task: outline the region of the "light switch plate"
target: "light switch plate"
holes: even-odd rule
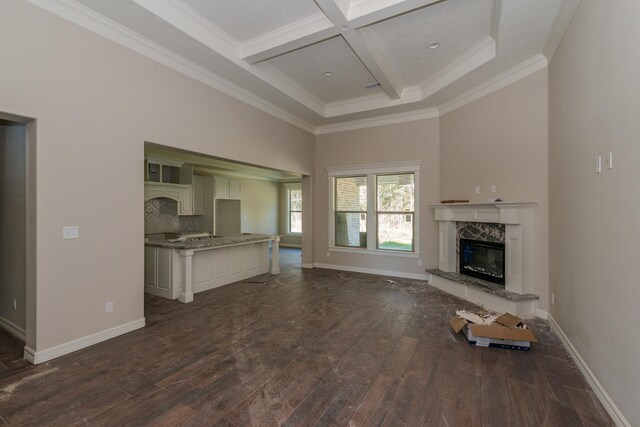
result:
[[[78,226],[64,226],[63,229],[63,239],[75,239],[79,237],[79,230]]]
[[[110,302],[106,302],[105,307],[106,314],[107,313],[109,313],[113,312],[114,308],[114,305],[112,301],[108,301]]]

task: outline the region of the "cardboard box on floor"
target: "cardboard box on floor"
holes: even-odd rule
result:
[[[492,347],[522,350],[529,351],[532,343],[537,341],[531,330],[526,328],[520,318],[509,313],[505,313],[497,318],[493,324],[489,325],[472,324],[462,317],[456,316],[450,320],[450,324],[457,334],[462,330],[470,344],[483,347]]]

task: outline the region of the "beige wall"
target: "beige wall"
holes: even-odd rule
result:
[[[439,201],[439,130],[438,119],[430,119],[322,135],[316,137],[315,158],[314,200],[314,262],[319,263],[415,274],[425,274],[425,268],[436,267],[438,262],[437,245],[437,226],[430,205]],[[422,160],[420,172],[420,213],[419,221],[420,233],[419,238],[420,256],[424,265],[418,265],[417,259],[386,256],[333,252],[327,258],[329,209],[328,200],[328,175],[325,167],[409,161]]]
[[[440,195],[442,199],[468,199],[474,201],[483,201],[498,197],[504,200],[529,200],[539,202],[534,209],[534,293],[540,296],[539,308],[549,310],[548,272],[548,112],[547,69],[535,73],[508,86],[441,117],[440,122]],[[474,194],[475,185],[481,187],[481,194]],[[496,186],[496,193],[490,193],[491,184]]]
[[[293,172],[310,173],[313,168],[313,136],[273,117],[168,69],[129,50],[22,1],[5,0],[0,15],[0,50],[4,53],[0,75],[0,111],[37,119],[37,277],[36,350],[41,350],[139,319],[143,316],[143,176],[144,140],[192,151]],[[79,225],[80,239],[61,240],[63,225]],[[115,312],[105,315],[105,301],[115,301]]]
[[[640,239],[640,140],[640,84],[640,57],[637,44],[640,39],[640,2],[630,0],[611,2],[583,0],[550,64],[549,72],[550,112],[550,282],[556,303],[550,307],[552,315],[630,424],[640,426],[640,371],[636,368],[640,349],[640,313],[638,306],[640,295],[637,246]],[[594,166],[596,156],[605,156],[613,151],[614,168],[597,175]]]
[[[265,233],[274,235],[278,233],[278,183],[263,180],[243,179],[242,214],[242,232]]]
[[[6,319],[22,329],[26,330],[26,178],[26,126],[4,126],[0,120],[0,317]],[[16,309],[13,308],[13,299],[16,299]]]

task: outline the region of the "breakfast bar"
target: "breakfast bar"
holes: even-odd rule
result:
[[[178,299],[184,303],[193,302],[194,294],[255,276],[268,273],[275,275],[280,274],[279,259],[279,236],[263,234],[244,233],[235,235],[223,236],[189,237],[162,239],[145,239],[145,292],[170,299]],[[271,269],[269,269],[269,242],[272,242]]]

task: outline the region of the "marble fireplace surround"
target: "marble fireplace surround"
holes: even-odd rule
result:
[[[438,270],[449,273],[456,273],[458,266],[457,240],[458,222],[484,223],[503,224],[505,228],[505,290],[521,295],[533,293],[533,218],[532,211],[537,202],[533,201],[503,201],[501,202],[477,202],[433,205],[436,220],[439,224],[439,261]]]

